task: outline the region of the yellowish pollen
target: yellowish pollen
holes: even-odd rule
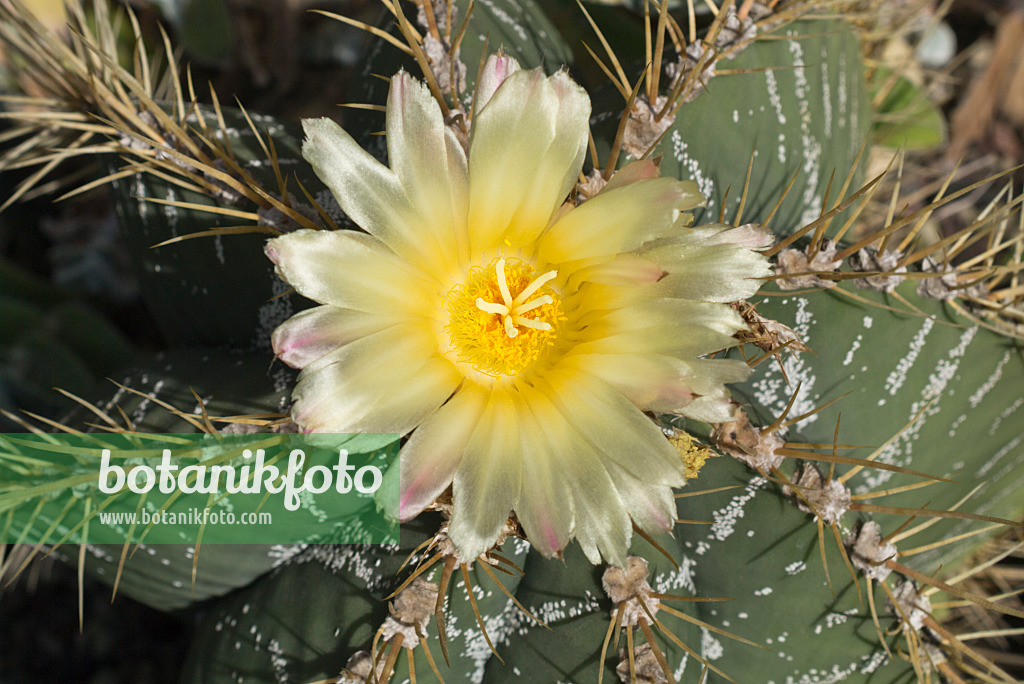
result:
[[[564,318],[558,293],[547,285],[558,274],[554,270],[537,276],[533,267],[518,259],[497,258],[484,268],[477,267],[470,270],[464,282],[452,289],[447,298],[449,321],[446,329],[458,361],[468,363],[481,373],[493,376],[514,376],[533,364],[554,344]]]

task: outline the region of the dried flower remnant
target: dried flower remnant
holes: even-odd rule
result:
[[[767,352],[775,352],[784,347],[788,350],[794,352],[806,352],[811,350],[790,327],[760,315],[754,306],[747,302],[737,302],[732,305],[742,317],[749,327],[749,331],[742,331],[737,334],[737,339],[742,343],[750,343]]]
[[[648,610],[652,616],[657,615],[660,601],[652,595],[653,590],[648,582],[648,561],[637,556],[629,556],[624,568],[611,566],[606,569],[602,578],[602,586],[613,603],[616,617],[622,626],[636,626],[641,619],[649,621]]]
[[[805,250],[791,249],[782,250],[777,257],[777,274],[784,277],[776,278],[776,285],[783,290],[791,290],[815,288],[831,288],[836,286],[836,281],[820,277],[822,275],[836,272],[843,263],[836,259],[837,247],[835,243],[825,239],[816,251],[812,245]]]
[[[741,408],[737,407],[732,420],[716,426],[713,436],[716,445],[726,453],[762,474],[766,474],[780,466],[786,456],[777,453],[784,445],[784,441],[777,432],[753,426]]]
[[[907,578],[901,578],[895,585],[892,591],[892,596],[896,601],[895,605],[891,600],[887,602],[887,608],[894,617],[900,618],[902,629],[907,630],[920,631],[924,626],[925,620],[932,612],[931,602],[927,595],[920,591],[916,582]]]
[[[837,478],[826,481],[818,467],[809,463],[802,463],[792,481],[792,487],[788,485],[783,487],[784,494],[794,498],[799,509],[815,516],[828,524],[838,524],[853,502],[850,490]]]
[[[625,649],[619,649],[619,663],[616,669],[616,673],[623,684],[667,684],[668,680],[665,675],[660,664],[649,643],[644,643],[633,647],[633,656],[632,671],[629,655]]]
[[[869,578],[880,582],[885,580],[892,572],[891,568],[887,567],[886,562],[897,557],[897,548],[893,543],[883,539],[879,525],[873,521],[867,521],[860,525],[855,532],[844,539],[844,544],[848,551],[850,560],[853,566]]]
[[[644,411],[672,412],[707,422],[729,420],[733,408],[724,386],[750,374],[742,360],[700,358],[736,344],[734,337],[746,324],[727,304],[750,297],[770,271],[766,259],[752,250],[748,233],[719,225],[692,227],[688,211],[704,202],[693,182],[658,177],[657,166],[647,161],[627,166],[579,207],[566,200],[579,178],[587,143],[590,98],[566,75],[521,70],[511,57],[490,56],[478,82],[467,151],[426,87],[402,72],[392,78],[386,125],[390,168],[378,163],[331,120],[306,121],[305,155],[351,219],[367,231],[299,231],[268,241],[267,252],[284,280],[322,306],[298,314],[275,331],[272,342],[278,357],[302,371],[294,394],[293,419],[305,430],[412,434],[385,480],[398,492],[396,518],[413,519],[451,486],[450,538],[460,561],[471,562],[494,545],[513,511],[534,548],[551,557],[575,537],[590,560],[623,564],[634,524],[647,535],[672,528],[675,512],[672,488],[685,483],[685,466],[678,453]]]
[[[906,279],[900,275],[907,272],[907,267],[898,265],[903,255],[893,249],[881,252],[872,247],[867,247],[855,253],[851,258],[850,263],[854,271],[863,272],[874,272],[879,274],[857,279],[854,283],[859,287],[882,292],[891,292]]]

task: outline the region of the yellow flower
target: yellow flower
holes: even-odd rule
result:
[[[523,71],[507,56],[491,56],[479,79],[467,153],[425,86],[401,72],[392,79],[386,117],[388,167],[375,160],[330,119],[306,120],[303,153],[349,217],[365,231],[299,231],[269,241],[267,251],[282,279],[322,306],[300,313],[275,330],[272,343],[281,360],[302,370],[294,395],[293,418],[307,431],[412,433],[387,478],[399,477],[399,519],[412,519],[451,486],[454,501],[449,533],[462,560],[471,560],[491,547],[513,510],[533,546],[546,555],[557,554],[574,536],[592,562],[624,563],[632,532],[631,521],[650,533],[671,529],[676,512],[671,488],[685,484],[683,459],[643,411],[671,411],[712,423],[732,418],[725,383],[744,379],[749,371],[742,361],[699,358],[734,344],[743,321],[726,303],[752,296],[769,267],[749,246],[764,246],[758,234],[719,225],[691,228],[688,210],[704,202],[694,183],[659,177],[655,163],[639,161],[618,172],[601,192],[578,207],[566,201],[580,174],[587,143],[590,98],[566,74]]]

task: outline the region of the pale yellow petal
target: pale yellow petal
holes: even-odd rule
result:
[[[634,405],[624,398],[620,392],[604,381],[575,369],[559,368],[548,373],[536,383],[556,405],[566,420],[592,444],[600,448],[605,460],[616,463],[641,481],[668,486],[680,486],[685,482],[683,465],[677,453],[657,426]]]
[[[673,297],[712,302],[729,302],[742,300],[753,296],[772,272],[768,260],[760,254],[735,244],[724,244],[697,246],[669,243],[642,252],[643,256],[659,264],[666,274],[653,289],[653,296]]]
[[[284,363],[294,368],[302,368],[340,347],[362,337],[382,330],[399,322],[400,318],[369,313],[327,305],[323,305],[300,312],[280,325],[272,334],[271,343],[275,353]]]
[[[629,516],[610,476],[596,453],[585,444],[576,443],[563,454],[564,466],[573,482],[574,498],[576,513],[575,536],[587,558],[594,564],[605,562],[620,567],[624,566],[632,534],[632,527]]]
[[[467,195],[467,161],[463,151],[444,121],[439,107],[427,87],[403,70],[392,77],[387,107],[387,143],[389,164],[422,221],[415,228],[422,236],[421,247],[426,246],[428,236],[433,239],[433,250],[423,253],[421,257],[443,261],[449,270],[454,266],[460,253],[460,243],[468,258],[466,227]]]
[[[549,431],[551,421],[545,414],[556,410],[536,389],[525,386],[520,388],[522,401],[518,405],[521,424],[523,470],[524,474],[516,513],[533,547],[546,556],[552,556],[565,547],[572,537],[575,524],[575,505],[573,495],[573,484],[561,462],[561,441]]]
[[[331,119],[303,119],[303,126],[306,136],[302,149],[304,158],[311,164],[318,176],[331,191],[343,211],[359,226],[382,241],[392,250],[413,262],[421,262],[427,268],[436,263],[441,251],[434,236],[438,230],[424,229],[425,220],[420,216],[397,175],[360,147],[351,136]]]
[[[455,472],[453,480],[454,508],[449,529],[449,534],[462,561],[469,562],[490,548],[496,540],[513,508],[518,504],[521,482],[523,478],[519,422],[515,405],[507,391],[498,388],[492,392],[482,417],[469,440],[462,460]]]
[[[666,412],[677,411],[692,401],[695,393],[687,383],[685,373],[688,369],[677,360],[670,357],[650,354],[576,354],[563,360],[563,366],[588,373],[612,386],[635,406],[642,410]]]
[[[469,229],[474,258],[493,252],[507,239],[513,244],[527,243],[543,230],[576,182],[586,149],[590,103],[587,93],[562,72],[546,78],[541,70],[513,72],[500,86],[477,116],[473,126],[469,159],[470,194],[469,199]]]
[[[618,565],[624,564],[632,532],[629,516],[605,467],[599,451],[590,440],[574,428],[572,423],[553,401],[557,396],[542,390],[532,396],[528,404],[537,423],[538,432],[550,447],[542,456],[558,460],[558,466],[565,474],[571,491],[575,518],[574,528],[575,536],[588,559],[595,564],[605,561]],[[530,486],[524,476],[524,488]]]
[[[666,298],[645,300],[627,308],[615,309],[591,316],[569,354],[665,354],[687,359],[714,352],[738,344],[732,336],[747,327],[740,316],[730,307],[720,304]]]
[[[737,226],[722,223],[704,224],[693,227],[678,239],[688,244],[695,245],[711,245],[732,244],[741,246],[753,250],[763,249],[771,245],[774,239],[770,231],[755,223]]]
[[[487,395],[474,385],[468,385],[460,390],[420,426],[415,431],[400,453],[400,488],[398,518],[404,521],[411,519],[436,500],[452,482],[455,471],[461,462],[470,438],[479,422],[487,401]]]
[[[327,231],[300,230],[268,241],[265,248],[267,255],[275,264],[278,275],[302,295],[321,303],[386,315],[423,317],[438,306],[438,285],[425,276],[410,268],[390,251],[383,243],[372,236],[347,230]]]
[[[689,366],[686,381],[696,394],[701,395],[684,407],[680,408],[678,412],[688,417],[705,422],[711,423],[730,422],[734,406],[724,385],[728,383],[740,382],[746,379],[752,371],[743,361],[736,359],[696,359],[685,363]]]
[[[605,255],[633,251],[645,243],[672,233],[677,222],[689,220],[682,212],[700,205],[704,201],[693,181],[681,182],[670,177],[639,181],[598,195],[560,218],[540,239],[536,253],[541,261],[555,264]]]
[[[585,282],[619,286],[624,285],[638,285],[655,283],[662,277],[664,273],[660,265],[655,261],[633,254],[618,254],[610,259],[601,259],[597,264],[574,266],[568,269],[571,274],[570,282],[574,284]]]
[[[413,429],[447,400],[461,380],[461,376],[450,362],[437,356],[435,339],[424,325],[400,324],[354,341],[310,364],[301,374],[293,395],[292,418],[303,428],[311,431],[405,433]]]
[[[720,388],[725,384],[741,382],[748,378],[752,370],[745,362],[739,359],[692,359],[679,362],[690,368],[687,372],[688,381],[695,392],[701,395],[709,396],[713,394],[716,388]]]
[[[630,471],[617,464],[606,459],[605,464],[623,503],[631,518],[641,530],[653,535],[669,531],[674,527],[676,515],[675,499],[672,487],[661,485],[654,485],[636,478]]]

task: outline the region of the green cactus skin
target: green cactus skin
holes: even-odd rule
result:
[[[227,217],[199,209],[190,209],[148,202],[141,198],[191,203],[207,207],[256,212],[258,208],[244,198],[239,201],[219,200],[175,186],[146,173],[111,182],[121,228],[130,252],[143,297],[167,343],[173,347],[226,345],[240,349],[269,349],[269,335],[278,324],[308,305],[303,298],[290,295],[287,287],[273,276],[273,266],[262,253],[266,234],[227,235],[187,240],[154,248],[167,240],[217,227],[257,224],[251,219]],[[319,182],[300,156],[301,131],[296,124],[284,124],[264,115],[251,117],[261,136],[273,138],[282,172],[295,175],[327,212],[340,218],[337,206],[329,192],[320,190]],[[261,150],[255,136],[240,109],[222,108],[227,128],[220,142],[229,144],[240,165],[267,189],[278,187],[271,164]],[[316,214],[291,176],[288,187],[300,210],[316,218]],[[201,110],[209,125],[217,126],[215,115],[207,109]]]
[[[840,200],[839,190],[871,128],[870,102],[865,86],[857,38],[843,21],[821,19],[792,22],[761,36],[733,57],[718,60],[716,70],[754,70],[747,73],[718,74],[709,80],[706,89],[684,105],[651,156],[662,156],[662,174],[696,180],[708,200],[707,208],[694,214],[697,223],[716,221],[721,212],[730,221],[739,206],[751,158],[754,154],[743,222],[764,222],[795,173],[796,180],[770,223],[774,232],[785,235],[818,218],[831,175],[835,173],[828,207]],[[594,127],[599,149],[610,150],[623,105],[622,97],[609,88],[596,97]],[[848,193],[859,188],[857,172]],[[619,166],[633,159],[622,153]]]

